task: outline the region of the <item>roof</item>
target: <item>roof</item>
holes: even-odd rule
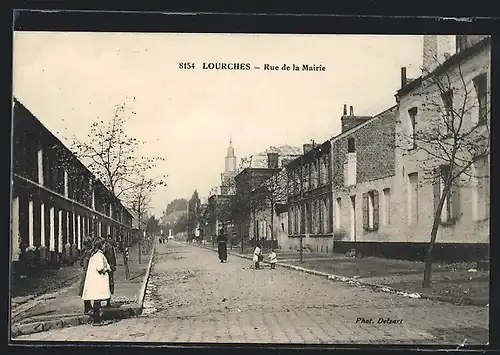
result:
[[[329,140],[333,142],[343,138],[368,125],[376,120],[383,118],[391,117],[395,117],[396,113],[396,109],[399,105],[395,105],[385,110],[374,116],[370,119],[338,135],[331,138],[332,139]]]
[[[424,80],[428,78],[432,75],[439,75],[448,69],[453,65],[468,58],[473,55],[477,53],[486,46],[491,44],[491,37],[487,37],[467,48],[462,50],[455,54],[450,57],[431,72],[425,75],[419,77],[409,82],[404,86],[398,90],[396,96],[405,95],[413,89],[419,86]]]
[[[32,112],[15,97],[13,97],[13,107],[12,112],[14,115],[14,110],[16,107],[28,115],[29,119],[38,126],[37,129],[39,128],[42,135],[44,135],[51,140],[57,144],[57,146],[61,147],[65,154],[69,155],[73,163],[77,165],[79,169],[85,171],[91,179],[95,181],[97,188],[103,190],[110,196],[118,201],[121,205],[130,215],[134,216],[133,212],[127,208],[121,199],[113,195],[109,189],[103,184],[101,180],[96,177],[75,154],[36,117]]]
[[[287,145],[283,145],[278,147],[272,146],[264,151],[250,156],[246,159],[242,159],[242,164],[241,169],[244,169],[248,167],[253,168],[267,168],[268,166],[267,153],[278,153],[279,159],[278,164],[281,164],[282,159],[287,158],[299,156],[302,154],[302,149],[298,147]]]

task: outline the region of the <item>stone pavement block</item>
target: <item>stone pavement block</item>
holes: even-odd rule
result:
[[[43,331],[81,324],[90,317],[83,315],[83,301],[78,294],[79,281],[69,287],[51,295],[43,295],[38,297],[18,308],[17,313],[12,314],[14,321],[12,335],[13,337],[34,332]],[[103,319],[119,319],[136,316],[140,314],[142,306],[137,303],[138,299],[144,297],[139,293],[145,291],[143,284],[147,279],[151,265],[150,255],[145,255],[141,264],[130,263],[131,280],[126,280],[123,268],[123,258],[117,257],[118,265],[115,274],[115,292],[112,298],[112,303],[115,307],[109,309],[103,308]],[[28,322],[33,325],[21,325]]]
[[[151,282],[157,286],[147,298],[159,310],[144,317],[123,320],[100,328],[98,332],[84,326],[52,331],[42,336],[47,340],[56,339],[80,340],[84,339],[105,340],[120,338],[124,341],[142,341],[185,342],[189,341],[218,342],[255,342],[336,344],[340,343],[407,344],[423,343],[432,344],[459,344],[467,336],[472,344],[484,343],[488,333],[488,309],[484,307],[460,306],[423,299],[404,298],[390,293],[376,292],[366,288],[352,287],[345,283],[332,282],[326,278],[313,277],[305,273],[293,273],[284,268],[257,270],[249,269],[247,259],[231,258],[228,263],[221,264],[210,250],[171,243],[167,246],[160,246],[159,259],[151,273]],[[355,324],[358,317],[372,318],[377,321],[379,317],[404,319],[402,324]],[[38,339],[36,333],[19,339]]]

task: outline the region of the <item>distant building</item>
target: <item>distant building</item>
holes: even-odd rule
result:
[[[221,194],[226,195],[234,194],[235,190],[234,178],[237,173],[237,159],[235,155],[234,149],[232,145],[232,139],[230,139],[230,142],[225,159],[225,171],[221,175]]]
[[[246,158],[241,159],[240,165],[238,170],[241,171],[247,168],[262,168],[266,169],[269,168],[269,157],[268,153],[276,153],[278,158],[276,162],[271,163],[276,165],[272,168],[279,168],[285,166],[289,162],[294,159],[298,157],[303,153],[301,148],[288,145],[284,145],[277,147],[271,146],[266,150],[262,152],[252,155]]]

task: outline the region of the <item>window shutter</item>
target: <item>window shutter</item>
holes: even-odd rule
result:
[[[438,212],[437,211],[440,199],[441,178],[440,170],[436,169],[434,169],[433,174],[434,174],[433,183],[434,207],[434,213]]]
[[[368,230],[369,225],[368,220],[368,195],[367,193],[363,193],[362,196],[363,205],[362,209],[363,217],[363,228],[364,230]]]
[[[376,190],[374,190],[373,193],[373,219],[374,217],[373,226],[375,230],[378,230],[379,228],[379,219],[380,221],[379,215],[380,211],[379,204],[379,192]]]
[[[458,187],[455,181],[451,188],[451,207],[452,217],[455,221],[459,219],[461,215],[460,208],[460,187]]]

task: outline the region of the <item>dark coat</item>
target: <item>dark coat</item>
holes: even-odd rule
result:
[[[217,242],[218,240],[218,251],[219,259],[222,261],[226,261],[227,259],[227,236],[224,234],[220,234],[218,237]]]
[[[106,241],[104,250],[104,254],[108,262],[113,269],[114,266],[115,268],[117,264],[116,257],[116,253],[114,245],[111,242],[107,241]]]
[[[114,243],[111,242],[106,240],[104,250],[104,254],[112,270],[109,274],[109,279],[110,293],[114,295],[115,283],[114,276],[114,272],[116,269],[117,262],[116,259],[116,251]]]
[[[88,267],[89,261],[92,255],[92,250],[90,249],[84,249],[83,252],[81,259],[81,262],[80,262],[83,267],[83,273],[80,282],[78,292],[78,296],[82,296]]]

